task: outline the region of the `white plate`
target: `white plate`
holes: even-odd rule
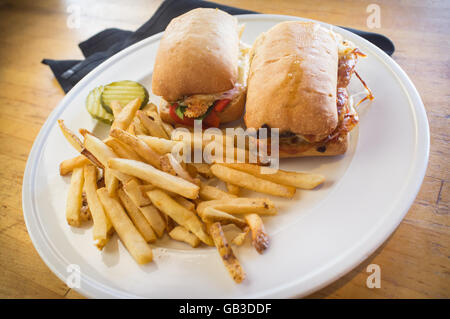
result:
[[[122,51],[100,65],[74,87],[51,114],[38,135],[29,157],[23,183],[23,211],[29,234],[39,254],[56,275],[64,281],[69,275],[67,265],[76,264],[81,268],[81,286],[77,290],[87,297],[214,298],[245,298],[305,296],[337,279],[359,264],[387,239],[400,222],[412,203],[419,189],[427,166],[429,147],[429,130],[425,110],[415,87],[401,68],[383,52],[365,40],[345,30],[334,28],[343,36],[357,44],[368,57],[359,61],[357,69],[374,93],[376,99],[362,114],[359,129],[352,132],[350,150],[345,156],[330,158],[311,158],[282,161],[281,168],[321,172],[328,178],[324,186],[315,191],[298,191],[294,200],[276,200],[280,207],[280,215],[264,219],[271,238],[271,247],[262,256],[258,255],[248,242],[235,250],[247,274],[246,281],[238,286],[232,281],[214,248],[188,249],[181,243],[174,245],[165,240],[154,245],[155,262],[145,266],[137,266],[115,235],[102,254],[93,246],[91,228],[76,229],[69,227],[65,220],[65,207],[69,178],[58,176],[58,166],[61,161],[76,155],[57,127],[56,119],[63,118],[70,129],[86,128],[102,133],[106,127],[95,123],[85,110],[84,101],[89,91],[96,86],[123,79],[137,80],[150,87],[153,64],[161,34],[146,39]],[[247,25],[242,40],[251,44],[258,34],[284,20],[305,20],[300,18],[274,15],[241,15],[239,20]],[[351,90],[362,90],[355,81]]]

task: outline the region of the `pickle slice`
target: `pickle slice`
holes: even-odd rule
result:
[[[102,107],[101,102],[101,96],[104,89],[103,85],[93,89],[88,95],[86,99],[86,108],[90,115],[94,118],[100,121],[110,125],[114,119],[113,115],[109,113]]]
[[[133,81],[125,80],[123,81],[113,82],[105,86],[105,87],[101,96],[101,102],[106,111],[112,114],[112,110],[110,106],[112,101],[116,100],[123,106],[124,106],[136,98],[141,98],[142,104],[141,102],[140,109],[148,103],[149,97],[148,91],[140,83]]]

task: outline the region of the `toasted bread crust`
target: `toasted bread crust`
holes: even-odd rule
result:
[[[318,152],[317,148],[313,147],[305,151],[301,151],[299,147],[299,152],[285,152],[280,149],[279,152],[279,157],[281,158],[300,157],[321,156],[321,157],[326,156],[330,156],[341,155],[347,152],[349,141],[349,134],[346,137],[338,141],[334,141],[326,144],[326,150],[323,152]]]
[[[245,121],[247,127],[258,128],[267,125],[272,128],[279,128],[280,132],[288,131],[301,135],[314,136],[314,140],[318,141],[329,135],[336,127],[338,122],[336,100],[338,49],[336,41],[329,32],[314,22],[282,22],[271,29],[255,43],[249,74]]]
[[[234,87],[238,74],[238,63],[239,45],[238,28],[236,18],[223,11],[216,9],[199,8],[188,12],[172,20],[167,27],[162,38],[158,49],[152,81],[152,89],[155,94],[161,96],[168,101],[175,101],[185,96],[196,94],[211,94],[226,91]]]

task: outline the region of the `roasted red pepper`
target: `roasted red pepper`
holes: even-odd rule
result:
[[[215,103],[214,110],[218,112],[222,112],[225,108],[231,101],[230,99],[222,99],[220,100],[219,100]]]
[[[204,126],[211,127],[218,127],[220,123],[220,119],[217,114],[215,110],[211,110],[207,117],[203,120],[203,122]]]
[[[174,120],[177,123],[189,126],[194,126],[194,119],[186,117],[186,115],[183,120],[177,115],[175,111],[179,104],[175,103],[170,106],[170,110],[169,111],[170,115]]]

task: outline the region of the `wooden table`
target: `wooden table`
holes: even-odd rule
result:
[[[83,297],[70,289],[51,272],[38,255],[31,242],[24,223],[21,204],[21,185],[26,161],[34,140],[45,120],[64,95],[48,67],[39,63],[43,58],[66,59],[82,58],[76,44],[108,26],[134,30],[149,18],[162,1],[128,1],[125,10],[121,1],[78,1],[81,11],[80,29],[72,29],[67,26],[68,15],[67,8],[73,1],[44,0],[40,1],[22,0],[0,1],[0,106],[0,298],[76,298]],[[421,190],[409,212],[394,234],[370,257],[347,275],[310,297],[319,298],[450,298],[449,232],[450,175],[449,114],[450,42],[448,36],[450,25],[450,2],[446,1],[376,1],[381,9],[381,28],[373,30],[391,37],[397,47],[393,57],[409,75],[417,87],[424,101],[431,129],[431,144],[430,161]],[[366,8],[372,1],[345,0],[341,1],[290,0],[286,1],[254,0],[222,0],[218,2],[261,12],[301,16],[339,25],[368,30]],[[366,288],[366,266],[373,263],[381,266],[381,289]]]

